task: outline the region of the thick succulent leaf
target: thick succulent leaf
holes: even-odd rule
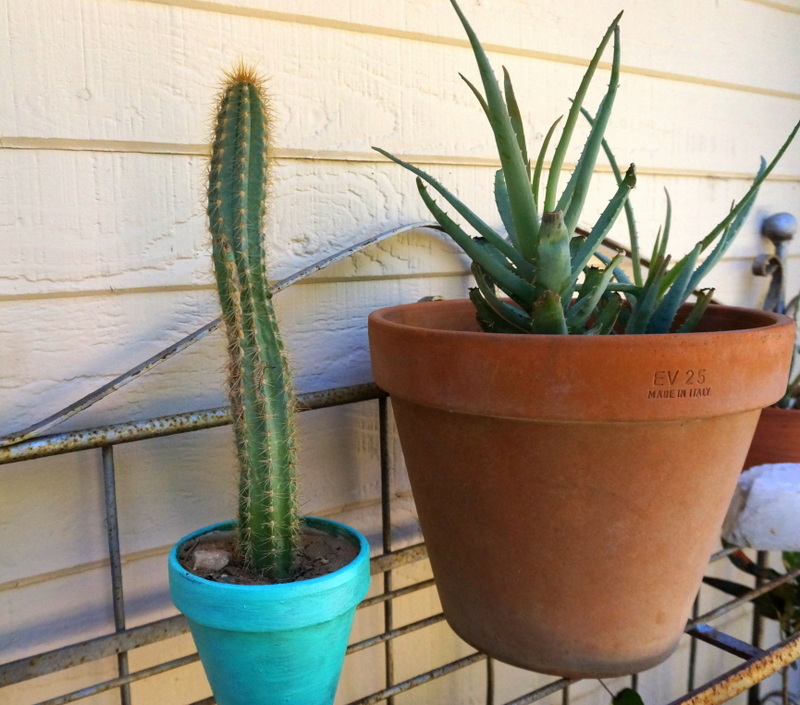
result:
[[[528,166],[519,145],[503,95],[488,58],[477,36],[455,0],[450,0],[469,39],[478,67],[484,89],[487,115],[493,131],[509,194],[516,234],[520,242],[523,255],[530,261],[535,261],[535,257],[538,232],[538,214],[531,190],[528,174]]]
[[[608,124],[619,84],[620,64],[620,51],[619,28],[615,26],[612,68],[608,89],[599,109],[595,120],[591,127],[590,133],[576,167],[560,200],[557,207],[565,210],[565,219],[568,229],[573,230],[577,225],[588,194],[590,182],[594,173],[598,155],[602,145],[603,135]]]
[[[628,294],[640,294],[644,288],[633,283],[622,268],[616,267],[614,270],[614,279],[616,283],[610,283],[608,289],[622,292]],[[593,254],[601,263],[608,264],[611,260],[611,258],[598,251]]]
[[[417,182],[418,189],[424,202],[434,217],[444,230],[464,251],[469,257],[486,271],[503,291],[524,308],[529,308],[536,295],[533,286],[513,273],[501,263],[499,258],[489,254],[486,244],[479,244],[464,231],[440,208],[429,194],[422,180],[418,177]]]
[[[589,319],[592,315],[605,292],[606,288],[612,277],[615,269],[624,259],[624,254],[617,254],[603,270],[595,268],[588,268],[586,276],[588,285],[582,288],[578,298],[567,311],[566,319],[569,330],[574,333],[584,330]]]
[[[541,297],[534,302],[532,309],[532,325],[531,332],[539,334],[567,334],[568,330],[565,319],[560,297],[555,293],[551,291],[546,291]]]
[[[721,236],[715,247],[700,266],[694,272],[689,282],[687,294],[698,287],[700,283],[725,254],[740,230],[752,209],[758,193],[758,188],[743,204],[738,214]],[[762,169],[764,164],[762,159]]]
[[[498,169],[495,173],[494,188],[495,201],[497,209],[510,240],[515,247],[519,250],[519,241],[517,237],[511,212],[511,206],[505,181],[502,169]]]
[[[751,208],[760,186],[772,171],[789,146],[800,129],[800,122],[799,120],[770,163],[768,165],[762,157],[760,168],[752,184],[740,201],[733,206],[726,217],[702,240],[703,251],[722,235],[723,244],[719,256],[715,251],[718,260],[729,246],[740,228],[749,209]],[[671,272],[664,283],[667,287],[679,273],[683,265],[679,263],[675,267],[677,271]],[[699,277],[694,285],[699,285]],[[727,232],[729,237],[724,237]]]
[[[634,282],[640,285],[643,283],[642,266],[641,256],[638,233],[632,204],[629,197],[624,205],[630,245]],[[602,146],[607,159],[618,184],[622,184],[623,177],[614,154],[605,139],[602,139]],[[588,121],[590,125],[594,125],[594,119],[590,113],[583,107],[580,111]]]
[[[636,181],[635,166],[631,164],[625,177],[619,185],[617,191],[608,204],[592,229],[590,235],[586,238],[572,261],[573,282],[579,274],[586,266],[620,214],[631,190],[635,185]],[[571,291],[565,294],[570,295]]]
[[[501,332],[498,328],[497,319],[502,320],[506,329],[502,332],[514,333],[529,333],[531,329],[531,316],[518,307],[508,303],[497,296],[494,285],[489,279],[484,271],[477,265],[473,263],[471,270],[475,279],[479,293],[482,299],[482,305],[489,308],[493,314],[485,319],[490,322],[493,327],[493,332]],[[488,329],[482,324],[484,331]],[[474,298],[471,292],[470,298]]]
[[[688,298],[692,292],[691,283],[692,271],[701,251],[702,243],[698,243],[695,247],[686,257],[684,271],[674,281],[672,285],[660,301],[648,323],[645,332],[650,333],[665,333],[669,332],[679,308]]]
[[[532,185],[532,191],[537,207],[540,202],[540,187],[541,177],[546,157],[546,154],[556,128],[564,116],[559,116],[554,122],[549,129],[543,141],[535,164]]]
[[[418,178],[423,180],[436,190],[464,219],[479,235],[487,240],[505,255],[515,266],[528,273],[532,273],[532,267],[514,247],[476,214],[457,197],[432,176],[428,174],[423,170],[377,147],[373,147],[373,149],[394,162],[415,174]],[[460,242],[458,244],[463,247]]]
[[[545,288],[555,292],[561,296],[567,288],[572,288],[569,279],[571,272],[571,263],[570,246],[571,234],[565,227],[561,210],[543,214],[539,236],[537,281]]]
[[[622,13],[620,13],[611,24],[602,39],[586,71],[574,98],[550,167],[543,210],[548,211],[556,210],[558,181],[572,136],[580,113],[580,109],[598,65],[601,57],[610,39],[616,32]]]
[[[518,145],[527,168],[528,178],[530,181],[530,161],[528,155],[523,123],[510,76],[505,66],[503,67],[504,85],[504,89],[507,108],[513,129],[517,139]]]
[[[592,327],[585,332],[585,334],[598,334],[603,335],[611,333],[613,331],[622,310],[622,297],[615,293],[608,295],[604,295],[602,302],[602,307]]]
[[[678,330],[679,333],[688,333],[693,331],[701,319],[713,299],[714,289],[708,289],[697,292],[697,299],[688,316]]]
[[[476,311],[476,319],[480,327],[484,332],[491,333],[513,334],[526,333],[529,331],[522,331],[510,324],[506,319],[490,306],[483,296],[481,291],[475,287],[469,290],[469,297]]]
[[[641,296],[637,298],[636,302],[626,326],[625,333],[630,334],[640,334],[646,331],[649,321],[659,302],[659,284],[668,268],[669,256],[652,264],[648,274],[648,278],[642,289]]]

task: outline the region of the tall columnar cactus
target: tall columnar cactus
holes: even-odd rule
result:
[[[264,576],[278,581],[290,579],[295,542],[299,524],[293,432],[294,396],[268,284],[265,252],[262,234],[268,183],[269,112],[262,83],[250,68],[238,67],[227,79],[219,102],[210,167],[207,210],[212,237],[214,269],[229,348],[229,390],[240,470],[239,549],[247,567]]]

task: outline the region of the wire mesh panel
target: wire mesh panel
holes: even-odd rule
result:
[[[32,439],[0,448],[0,464],[19,463],[48,456],[93,449],[101,456],[108,552],[108,579],[114,628],[110,633],[0,665],[0,703],[5,689],[100,659],[116,658],[116,676],[43,701],[36,705],[55,705],[81,701],[114,690],[121,705],[149,705],[144,699],[138,703],[130,686],[197,663],[197,654],[181,655],[138,670],[130,667],[129,655],[142,648],[184,635],[188,630],[184,616],[178,615],[131,627],[127,626],[117,503],[115,449],[118,445],[189,432],[198,433],[231,422],[228,409],[219,408]],[[426,685],[467,669],[481,669],[480,692],[471,694],[471,702],[483,702],[487,705],[522,705],[556,697],[566,704],[578,682],[552,677],[546,684],[506,699],[499,665],[485,655],[466,649],[456,658],[440,663],[433,657],[430,668],[408,675],[397,645],[407,638],[424,645],[431,630],[446,628],[440,611],[411,621],[398,619],[395,607],[400,600],[433,590],[433,581],[428,572],[412,580],[397,580],[400,570],[425,564],[427,553],[423,542],[395,545],[395,506],[399,495],[394,485],[390,451],[391,425],[388,397],[373,385],[367,384],[299,396],[302,411],[367,402],[374,404],[379,423],[379,450],[374,465],[380,485],[380,546],[376,546],[371,563],[374,590],[360,606],[360,610],[381,609],[381,629],[367,637],[355,639],[348,649],[348,660],[369,650],[380,650],[383,686],[348,703],[354,705],[397,702],[413,691],[419,694],[415,702],[439,702],[426,699]],[[691,643],[685,669],[683,695],[669,703],[719,703],[751,688],[750,702],[759,702],[757,684],[800,658],[800,634],[796,634],[768,646],[762,646],[761,618],[754,612],[751,642],[737,638],[712,625],[737,611],[751,610],[751,600],[780,590],[782,585],[800,578],[800,567],[701,614],[697,611],[686,627]],[[697,644],[704,644],[740,659],[739,664],[704,683],[696,683]],[[214,698],[205,698],[192,705],[212,705]],[[722,551],[711,560],[723,560],[728,552]],[[628,685],[636,687],[639,679],[632,675]]]

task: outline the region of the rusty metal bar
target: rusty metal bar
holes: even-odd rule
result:
[[[4,687],[86,663],[184,634],[188,631],[186,620],[182,615],[177,615],[118,633],[93,639],[8,663],[0,666],[0,687]]]
[[[158,417],[136,422],[129,422],[60,434],[51,435],[0,448],[0,465],[20,461],[112,445],[154,438],[227,425],[232,422],[228,406],[198,411]],[[386,395],[373,382],[358,385],[302,394],[298,395],[298,410],[305,411],[324,408],[378,398]]]
[[[421,590],[435,586],[435,582],[433,578],[409,585],[403,588],[394,589],[390,592],[386,592],[366,599],[360,603],[359,608],[367,607],[400,597],[408,595]]]
[[[221,318],[216,318],[158,353],[77,401],[43,420],[22,430],[0,438],[0,447],[17,444],[52,428],[92,405],[143,374],[187,348],[213,331],[221,324]],[[441,230],[438,224],[430,222],[418,222],[385,231],[339,251],[279,281],[270,283],[269,288],[271,293],[275,294],[291,285],[320,271],[330,265],[343,260],[366,247],[400,234],[420,229]]]
[[[765,652],[761,649],[725,633],[721,632],[707,624],[702,623],[694,625],[687,633],[706,643],[713,645],[722,650],[744,659],[750,659],[763,656]]]
[[[779,586],[800,577],[800,567],[785,574],[758,587],[735,599],[725,603],[719,607],[704,614],[696,618],[692,618],[687,625],[687,630],[702,622],[707,622],[731,611],[737,607],[749,602],[754,598],[766,593]]]
[[[560,692],[564,692],[569,686],[578,682],[578,680],[568,679],[561,679],[506,703],[503,705],[528,705],[547,696]]]
[[[36,705],[64,705],[138,681],[156,675],[197,662],[200,658],[195,654],[184,657],[167,662],[120,677],[99,683],[89,687],[37,703]]]
[[[379,401],[379,448],[380,464],[382,545],[384,555],[390,555],[393,549],[391,501],[394,493],[391,470],[389,462],[389,448],[388,429],[389,425],[388,408],[388,400],[382,397]],[[395,684],[394,649],[391,638],[386,638],[384,645],[384,665],[385,687],[389,688]],[[388,634],[393,633],[394,627],[393,600],[387,600],[383,603],[384,617],[384,631]],[[393,570],[388,570],[383,573],[383,585],[384,593],[391,593],[393,589]],[[388,705],[394,705],[394,696],[387,698]]]
[[[117,508],[115,467],[112,446],[105,446],[101,449],[103,469],[104,499],[106,516],[106,525],[112,594],[112,600],[115,628],[117,633],[125,631],[125,611],[119,529]],[[127,650],[117,653],[118,676],[124,677],[129,674]],[[131,705],[131,694],[129,684],[125,684],[120,687],[120,705]]]
[[[374,636],[353,644],[348,647],[347,652],[349,654],[383,643],[387,643],[393,639],[436,624],[440,623],[444,621],[444,615],[440,613],[409,624],[402,627],[389,630],[381,634]]]
[[[371,575],[379,574],[391,569],[400,567],[427,558],[427,548],[425,544],[419,543],[399,550],[390,555],[382,555],[375,558],[371,559],[370,566]]]
[[[668,705],[717,705],[726,701],[741,693],[800,658],[800,634],[797,634],[764,652],[762,656],[751,659],[679,699],[673,701]]]
[[[22,682],[92,661],[118,654],[184,634],[189,630],[184,616],[178,615],[116,633],[99,637],[0,665],[0,688]],[[381,556],[371,559],[371,574],[374,575],[424,559],[427,555],[424,545],[418,544],[395,552],[388,556]],[[392,595],[379,595],[361,602],[359,608],[367,607],[397,596],[405,595],[433,585],[433,579],[396,590]]]
[[[411,689],[479,662],[487,658],[484,654],[475,653],[471,655],[419,675],[388,688],[352,702],[347,705],[373,705],[386,700],[390,697],[407,691]]]

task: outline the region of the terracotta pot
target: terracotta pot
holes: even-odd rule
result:
[[[773,407],[767,407],[761,412],[754,436],[744,464],[745,469],[759,465],[770,463],[800,463],[800,409],[784,409]]]
[[[442,301],[394,307],[371,313],[369,331],[374,378],[390,394],[401,442],[445,617],[455,631],[470,644],[507,663],[541,672],[571,677],[606,677],[642,671],[662,661],[672,652],[682,634],[744,460],[761,408],[775,402],[783,392],[794,339],[793,322],[785,316],[754,310],[713,307],[704,319],[704,332],[680,335],[590,336],[498,335],[478,331],[470,301]]]

